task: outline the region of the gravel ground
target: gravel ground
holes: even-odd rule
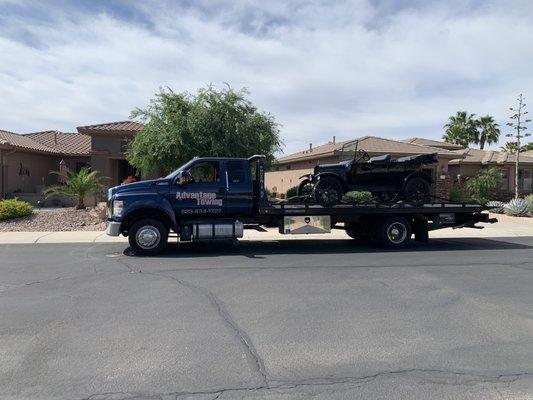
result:
[[[105,230],[106,226],[105,213],[105,209],[96,207],[92,207],[85,210],[77,210],[73,208],[34,209],[34,214],[27,217],[0,222],[0,232],[27,231],[81,231],[86,230],[90,231]]]

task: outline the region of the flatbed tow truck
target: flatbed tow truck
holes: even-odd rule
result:
[[[329,233],[333,229],[344,229],[350,237],[359,241],[374,242],[389,248],[401,248],[408,245],[413,236],[416,241],[428,242],[429,231],[445,228],[483,228],[475,224],[498,222],[486,213],[487,208],[479,204],[440,202],[412,203],[399,201],[392,203],[373,202],[353,204],[343,203],[327,206],[314,203],[269,201],[264,185],[264,156],[257,155],[249,158],[194,158],[166,177],[154,180],[142,181],[110,188],[108,192],[108,215],[107,234],[111,236],[128,236],[131,249],[135,254],[154,255],[164,250],[170,236],[181,242],[205,240],[232,239],[243,237],[244,228],[265,231],[265,227],[278,227],[281,234],[304,234],[308,235]]]

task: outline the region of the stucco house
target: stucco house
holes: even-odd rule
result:
[[[50,171],[59,171],[61,162],[70,169],[79,171],[85,164],[102,175],[110,178],[109,185],[119,185],[128,175],[135,175],[135,170],[126,162],[124,153],[126,144],[140,129],[142,125],[138,122],[128,121],[120,121],[102,124],[77,127],[77,132],[69,132],[49,131],[21,134],[0,130],[0,198],[17,197],[26,199],[33,202],[42,199],[41,193],[44,186],[57,182],[57,177],[50,174]]]

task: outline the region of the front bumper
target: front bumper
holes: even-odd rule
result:
[[[119,236],[121,232],[120,231],[121,226],[121,222],[112,221],[108,221],[107,223],[106,234],[110,236]]]

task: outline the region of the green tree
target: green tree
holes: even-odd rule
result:
[[[523,146],[521,146],[520,152],[523,152],[533,150],[533,142],[531,142]]]
[[[279,134],[279,127],[272,115],[259,111],[248,99],[249,92],[245,89],[237,91],[228,86],[221,91],[209,86],[198,90],[195,94],[173,92],[170,88],[160,90],[145,109],[136,108],[131,116],[142,121],[144,126],[132,141],[127,151],[127,158],[131,165],[144,173],[155,170],[171,171],[196,156],[241,157],[248,157],[254,154],[266,154],[268,164],[273,161],[275,152],[279,151],[282,144]]]
[[[64,178],[65,183],[48,186],[43,192],[47,198],[58,195],[73,198],[76,202],[76,209],[85,209],[84,198],[89,194],[98,194],[102,189],[103,185],[102,181],[108,178],[98,176],[98,171],[93,171],[91,172],[89,168],[84,167],[77,173],[68,169],[67,168],[66,173],[51,171],[50,173]]]
[[[480,170],[477,175],[467,179],[466,184],[466,190],[469,196],[472,200],[481,204],[485,204],[496,196],[499,189],[502,183],[502,172],[496,168],[492,167],[490,168]]]
[[[445,142],[460,145],[467,148],[470,143],[476,143],[478,134],[477,127],[477,123],[475,118],[475,114],[469,114],[465,111],[459,111],[454,115],[450,116],[446,125],[444,125],[445,131],[443,138]]]
[[[484,148],[485,144],[489,144],[497,143],[499,139],[500,131],[499,126],[494,120],[492,116],[487,115],[479,118],[477,122],[477,134],[476,143],[478,143],[481,150],[485,149]]]
[[[510,154],[515,154],[517,149],[517,143],[515,142],[508,142],[503,146],[502,145],[501,150],[506,152]]]

